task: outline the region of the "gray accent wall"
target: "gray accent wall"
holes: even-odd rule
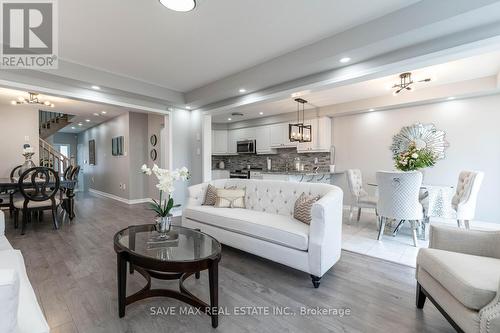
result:
[[[22,156],[23,144],[28,143],[34,148],[35,154],[33,158],[34,163],[38,166],[39,138],[39,130],[38,109],[32,106],[18,105],[20,106],[5,105],[0,107],[0,178],[9,177],[11,171],[14,167],[23,163],[25,158]]]

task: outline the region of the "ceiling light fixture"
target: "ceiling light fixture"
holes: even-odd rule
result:
[[[410,72],[406,72],[399,75],[400,80],[400,84],[394,84],[391,88],[396,89],[393,93],[394,96],[398,95],[401,92],[406,90],[407,91],[413,91],[415,88],[415,83],[424,82],[430,82],[432,78],[421,79],[423,80],[413,81],[412,78],[412,73]]]
[[[226,119],[229,121],[230,121],[233,119],[231,118]]]
[[[90,122],[90,119],[87,119],[84,121],[89,122]]]
[[[376,110],[373,108],[369,109],[368,111],[372,112]]]
[[[246,89],[242,88],[240,88],[239,91],[239,93],[245,93],[246,91]]]
[[[451,96],[446,99],[448,100],[452,100],[456,98],[452,96]]]
[[[93,113],[94,116],[100,116],[99,113],[95,112],[97,113]]]
[[[294,102],[297,102],[297,123],[289,123],[289,140],[292,142],[311,142],[312,136],[312,125],[304,125],[305,109],[305,104],[309,102],[301,98],[296,98]],[[302,105],[302,121],[300,121],[300,111]]]
[[[187,12],[193,10],[196,6],[196,1],[194,0],[159,0],[160,3],[167,8],[174,11],[185,12]]]
[[[264,113],[263,112],[259,112],[259,115],[263,115]]]
[[[76,129],[73,125],[71,128],[71,129],[75,130]]]
[[[187,106],[185,107],[187,110],[191,110],[191,106]]]
[[[100,90],[101,88],[100,87],[96,85],[92,85],[91,88],[95,90]]]
[[[78,126],[82,126],[83,124],[82,123],[78,123]]]
[[[101,111],[101,114],[106,114],[108,112],[104,111]]]
[[[50,107],[55,107],[55,105],[49,101],[43,101],[38,98],[39,94],[37,93],[32,92],[28,92],[29,96],[27,100],[26,98],[20,96],[17,101],[11,101],[12,106],[13,105],[26,104],[37,104],[44,105]]]
[[[341,63],[346,63],[350,61],[352,59],[348,57],[344,57],[339,60]]]

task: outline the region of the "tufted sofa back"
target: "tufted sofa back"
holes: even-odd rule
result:
[[[341,189],[333,185],[318,183],[305,183],[268,180],[222,179],[194,186],[190,188],[190,200],[188,205],[201,205],[203,201],[208,184],[211,184],[219,188],[234,186],[238,188],[245,188],[246,192],[245,203],[247,209],[288,216],[292,216],[295,202],[302,193],[309,195],[318,195],[321,197],[330,191]]]
[[[452,206],[456,209],[459,204],[464,202],[470,201],[475,203],[484,175],[484,173],[479,171],[462,171],[459,175],[455,196],[452,199]]]

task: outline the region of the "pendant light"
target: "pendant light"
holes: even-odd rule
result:
[[[305,109],[305,105],[307,101],[301,98],[296,98],[294,102],[297,102],[297,123],[289,123],[289,141],[294,142],[311,142],[312,136],[312,125],[304,125]],[[300,119],[300,113],[302,107],[302,122]]]

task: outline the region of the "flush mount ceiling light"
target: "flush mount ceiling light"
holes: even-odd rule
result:
[[[311,142],[312,136],[312,125],[304,125],[305,108],[305,104],[309,102],[301,98],[296,98],[294,102],[297,102],[297,123],[289,123],[289,140],[292,142]],[[302,122],[300,119],[300,113],[302,107]]]
[[[94,84],[91,88],[95,90],[100,90],[101,88],[99,86],[95,85]]]
[[[13,105],[26,104],[37,104],[44,105],[50,107],[55,107],[55,105],[49,101],[43,101],[38,98],[39,94],[37,93],[29,92],[29,97],[27,98],[20,96],[17,101],[11,101],[12,106]]]
[[[412,73],[410,72],[406,72],[399,75],[400,79],[400,83],[398,84],[394,84],[391,89],[395,89],[393,93],[393,95],[397,95],[403,91],[410,91],[414,90],[415,86],[416,83],[425,82],[430,82],[432,78],[427,78],[422,80],[414,81],[412,79]]]
[[[174,11],[185,12],[192,11],[196,6],[196,1],[194,0],[159,0],[160,3],[167,8]]]
[[[246,91],[246,89],[242,88],[240,88],[239,91],[239,93],[245,93]]]
[[[346,63],[350,61],[352,59],[348,57],[344,57],[339,60],[341,63]]]

